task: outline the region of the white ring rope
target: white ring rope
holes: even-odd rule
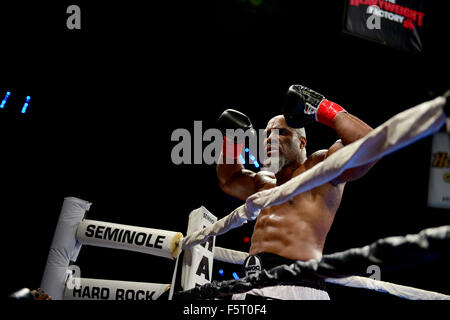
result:
[[[254,220],[262,209],[283,203],[298,194],[323,184],[337,177],[345,170],[367,164],[431,134],[439,130],[446,121],[446,116],[443,110],[446,100],[441,96],[399,113],[375,129],[365,137],[350,144],[339,150],[319,164],[279,186],[271,189],[262,191],[254,194],[247,199],[246,203],[212,225],[197,232],[187,235],[181,242],[182,249],[186,249],[203,242],[210,237],[223,234],[232,229],[240,226],[248,220]]]
[[[208,238],[226,233],[230,230],[242,226],[248,220],[244,212],[244,204],[236,209],[231,213],[209,226],[200,230],[187,235],[184,238],[180,239],[180,245],[183,251],[184,250],[188,249],[198,244],[204,243]]]
[[[243,264],[246,258],[247,258],[249,254],[245,252],[238,251],[220,247],[215,246],[214,251],[214,259],[220,261],[235,264]]]
[[[348,287],[359,288],[367,289],[390,294],[399,297],[406,299],[413,300],[450,300],[450,296],[430,291],[424,290],[402,285],[395,284],[383,281],[357,276],[352,276],[350,277],[337,279],[333,278],[328,278],[324,280],[327,282],[337,284]]]

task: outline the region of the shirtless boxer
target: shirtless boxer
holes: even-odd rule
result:
[[[244,201],[251,195],[259,191],[276,187],[311,168],[344,146],[368,134],[372,128],[334,103],[306,87],[294,85],[289,88],[283,114],[272,118],[268,123],[266,129],[267,135],[264,145],[269,161],[277,156],[279,163],[279,170],[273,173],[263,169],[258,173],[245,169],[238,159],[241,148],[227,149],[222,150],[217,167],[217,174],[220,185],[224,192]],[[261,211],[256,221],[251,241],[250,254],[244,264],[247,274],[263,269],[270,269],[278,265],[291,263],[295,260],[321,259],[326,238],[342,199],[345,183],[359,178],[365,174],[373,164],[361,167],[349,169],[337,178],[327,183],[296,196],[285,203],[267,208]],[[254,289],[245,294],[237,295],[233,297],[239,299],[257,296],[278,299],[329,299],[322,280],[318,279],[296,286],[282,286]],[[311,121],[317,121],[333,128],[340,139],[327,150],[320,150],[307,157],[305,152],[306,138],[303,127]],[[251,123],[246,116],[233,110],[227,110],[221,116],[219,123],[246,129],[251,128]],[[279,142],[277,147],[272,143],[276,138]],[[229,158],[235,159],[231,164]]]

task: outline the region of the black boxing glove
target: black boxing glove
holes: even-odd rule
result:
[[[314,121],[317,121],[333,128],[333,120],[337,113],[346,111],[342,107],[335,103],[328,100],[322,95],[306,87],[299,85],[293,85],[288,88],[283,107],[283,114],[288,125],[294,128],[301,128]]]
[[[251,122],[249,118],[244,114],[236,110],[232,109],[226,109],[220,116],[218,120],[218,127],[224,135],[222,150],[223,155],[228,159],[236,159],[242,152],[244,145],[245,141],[243,139],[239,139],[239,136],[227,136],[226,129],[232,129],[234,130],[241,129],[245,132],[250,129],[254,135],[254,130]]]

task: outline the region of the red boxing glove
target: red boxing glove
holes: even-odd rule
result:
[[[233,109],[226,109],[221,115],[218,120],[218,127],[221,131],[224,137],[222,148],[222,152],[223,156],[227,159],[235,160],[240,156],[244,147],[245,140],[238,136],[235,138],[234,135],[230,135],[227,139],[227,129],[235,130],[240,129],[246,132],[250,129],[250,136],[256,135],[250,120],[245,114]],[[237,139],[235,144],[234,139]],[[226,162],[230,164],[230,161]],[[236,163],[233,161],[231,163]]]
[[[333,121],[336,116],[339,112],[346,111],[341,106],[331,101],[324,99],[320,104],[317,110],[316,115],[316,121],[317,121],[330,127],[333,128]]]

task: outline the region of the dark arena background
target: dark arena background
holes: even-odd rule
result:
[[[203,205],[219,219],[243,203],[223,193],[218,185],[215,164],[173,164],[170,153],[178,141],[171,141],[172,132],[180,127],[194,133],[194,121],[202,121],[203,132],[217,125],[216,120],[225,108],[234,108],[248,115],[257,129],[263,129],[270,118],[280,113],[286,89],[292,84],[301,84],[320,92],[375,128],[398,113],[441,94],[449,87],[448,49],[443,48],[449,37],[448,19],[440,1],[425,1],[421,51],[413,52],[353,34],[345,29],[345,14],[349,1],[214,0],[202,5],[189,2],[149,1],[145,2],[75,1],[19,1],[3,1],[0,5],[1,64],[0,79],[0,99],[12,92],[0,114],[1,152],[0,209],[2,220],[2,242],[3,297],[23,287],[34,289],[39,287],[49,248],[64,197],[73,196],[93,202],[87,217],[96,220],[175,231],[186,233],[189,212]],[[347,184],[342,203],[326,241],[325,254],[365,245],[384,237],[417,233],[423,229],[449,224],[450,210],[428,207],[427,202],[432,137],[428,137],[381,159],[369,173],[359,180]],[[145,282],[170,283],[174,261],[133,252],[83,246],[77,262],[83,277]],[[449,262],[436,259],[426,263],[380,274],[382,280],[450,295]],[[401,299],[386,294],[328,284],[329,295],[333,301],[396,301]],[[242,251],[249,250],[254,221],[216,238],[216,245]],[[332,129],[314,122],[307,129],[308,153],[329,147],[338,138]],[[233,272],[243,276],[237,265],[215,262],[213,279],[233,279]],[[81,29],[68,30],[66,8],[74,3],[81,8]],[[30,97],[27,111],[22,113],[26,96]]]

